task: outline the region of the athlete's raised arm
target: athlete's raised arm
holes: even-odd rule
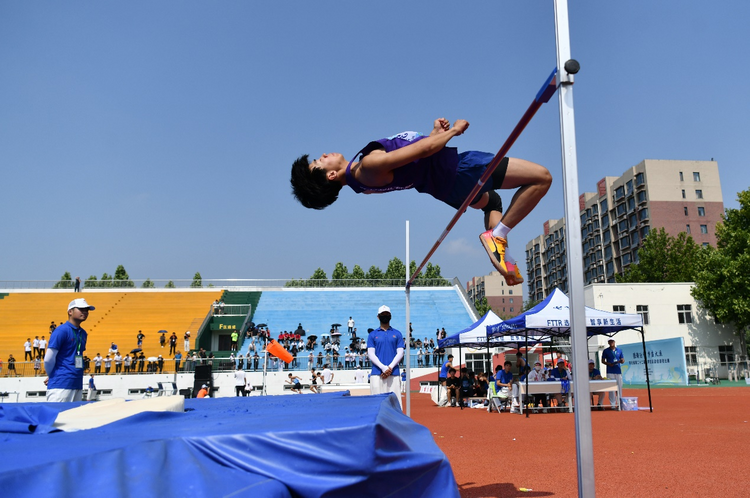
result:
[[[412,144],[390,152],[379,150],[374,151],[364,157],[357,166],[355,175],[360,182],[370,185],[378,185],[385,181],[390,181],[391,172],[396,169],[421,158],[428,157],[442,149],[454,137],[463,134],[470,124],[465,120],[457,120],[450,128],[441,132],[436,129],[427,137]],[[442,118],[435,121],[435,127],[443,128]],[[443,120],[446,127],[448,121]]]

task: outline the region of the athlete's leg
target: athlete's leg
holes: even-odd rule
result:
[[[518,188],[502,218],[502,222],[510,228],[514,227],[531,212],[547,192],[552,182],[552,176],[546,168],[538,164],[523,159],[509,158],[507,170],[501,188],[506,189]]]
[[[524,282],[522,277],[513,258],[507,252],[507,234],[514,227],[535,207],[548,190],[552,179],[547,169],[537,164],[521,159],[509,158],[504,168],[498,170],[493,176],[493,184],[503,189],[518,188],[505,214],[502,213],[502,205],[498,196],[493,192],[484,193],[471,207],[484,210],[485,214],[484,218],[486,231],[479,237],[495,268],[506,278],[509,285],[514,285]]]

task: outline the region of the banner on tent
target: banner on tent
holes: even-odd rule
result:
[[[667,384],[678,385],[688,385],[688,380],[685,355],[684,342],[682,337],[650,341],[645,342],[647,359],[644,356],[642,343],[623,344],[619,346],[623,353],[625,362],[622,366],[622,372],[623,384],[646,384],[646,371],[645,367],[646,359],[648,360],[648,371],[651,385]]]

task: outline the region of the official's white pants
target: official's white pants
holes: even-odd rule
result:
[[[607,379],[617,380],[617,399],[621,406],[623,380],[622,382],[622,374],[617,374],[607,373]],[[609,397],[610,403],[613,408],[616,406],[615,395],[615,391],[609,391]]]
[[[65,402],[82,401],[82,390],[66,389],[51,389],[47,391],[47,402]]]
[[[401,392],[401,378],[397,375],[390,375],[388,378],[384,379],[378,375],[373,374],[370,378],[370,388],[371,394],[375,394],[394,393],[398,400],[400,406],[402,407]]]

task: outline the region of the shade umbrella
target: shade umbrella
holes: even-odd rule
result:
[[[149,362],[156,362],[158,361],[158,357],[148,357],[147,360]]]
[[[257,325],[258,328],[266,328],[267,326],[267,324],[263,323]]]
[[[333,328],[337,328],[341,326],[341,324],[335,323],[330,326]]]
[[[332,336],[340,336],[342,335],[341,332],[336,331],[330,334]]]
[[[137,353],[142,351],[142,348],[135,348],[131,350],[130,353]]]
[[[319,337],[316,335],[309,335],[311,336],[307,336],[308,339],[313,341],[317,339]]]
[[[166,330],[159,330],[159,332],[157,333],[164,334],[168,333],[168,331]]]

